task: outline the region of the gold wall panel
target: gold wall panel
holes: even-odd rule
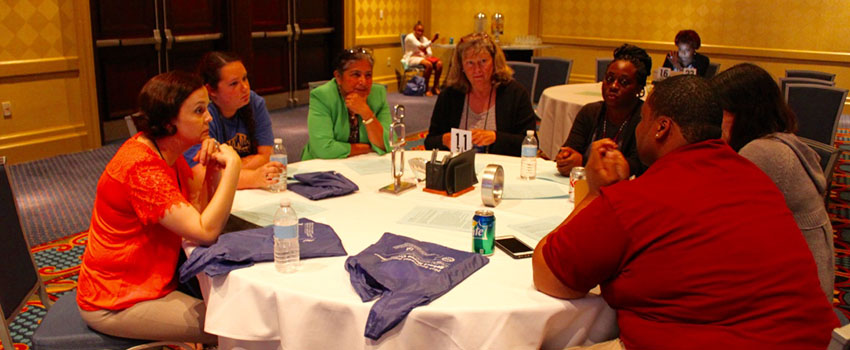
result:
[[[418,21],[428,21],[423,16],[422,10],[424,1],[420,0],[411,1],[409,0],[357,0],[355,3],[355,22],[354,26],[356,37],[390,35],[397,35],[411,32],[414,24]],[[383,11],[383,19],[379,16],[382,9]]]
[[[674,3],[662,0],[646,0],[638,2],[626,2],[618,0],[540,0],[542,34],[547,35],[672,42],[677,32],[682,29],[694,29],[699,33],[704,44],[730,46],[802,50],[850,52],[850,27],[845,24],[850,17],[850,8],[846,0],[793,0],[783,1],[761,0],[693,0]]]
[[[100,146],[99,124],[96,103],[88,0],[7,0],[0,3],[0,100],[12,102],[12,114],[10,118],[0,117],[0,154],[7,156],[12,164]]]
[[[74,11],[73,1],[49,0],[6,0],[0,3],[0,61],[33,59],[71,55],[76,55],[76,37],[75,24],[72,19]]]
[[[455,37],[455,43],[461,37],[473,31],[475,14],[483,11],[488,17],[486,29],[489,35],[493,13],[499,12],[503,14],[505,21],[504,34],[501,41],[509,43],[513,41],[516,36],[528,34],[530,0],[518,0],[514,1],[506,0],[483,1],[477,0],[431,0],[431,32],[439,32],[443,38]]]

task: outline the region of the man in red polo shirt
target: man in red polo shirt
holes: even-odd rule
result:
[[[780,191],[765,174],[719,139],[722,112],[704,79],[691,76],[678,76],[657,84],[641,110],[642,119],[635,131],[640,160],[651,167],[639,178],[627,182],[628,164],[610,139],[594,142],[588,166],[589,193],[562,225],[539,242],[533,256],[534,284],[540,291],[558,298],[580,298],[599,283],[603,297],[617,312],[621,338],[602,345],[609,349],[825,349],[838,320],[819,288],[815,263]]]

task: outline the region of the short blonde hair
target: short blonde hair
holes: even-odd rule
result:
[[[489,53],[493,61],[493,73],[491,77],[491,83],[504,83],[512,80],[513,70],[506,63],[504,53],[486,33],[472,33],[461,38],[452,57],[452,61],[451,68],[448,74],[446,85],[459,90],[464,93],[469,93],[471,89],[471,85],[463,71],[463,55],[466,51],[471,49],[473,53],[485,52]]]

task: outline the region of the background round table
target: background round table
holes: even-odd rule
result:
[[[537,112],[541,119],[538,135],[540,150],[547,156],[553,160],[569,135],[572,126],[577,114],[584,105],[602,100],[601,89],[601,83],[588,83],[586,84],[569,84],[550,87],[544,90],[538,103]]]

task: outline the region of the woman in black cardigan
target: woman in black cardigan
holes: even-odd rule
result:
[[[472,142],[476,149],[489,153],[519,156],[522,142],[526,134],[526,130],[535,130],[536,123],[529,95],[523,86],[512,79],[513,72],[506,64],[504,54],[486,33],[473,33],[461,39],[455,52],[446,85],[438,98],[433,111],[428,135],[424,145],[428,149],[448,149],[451,139],[450,128],[470,130],[472,134]]]

